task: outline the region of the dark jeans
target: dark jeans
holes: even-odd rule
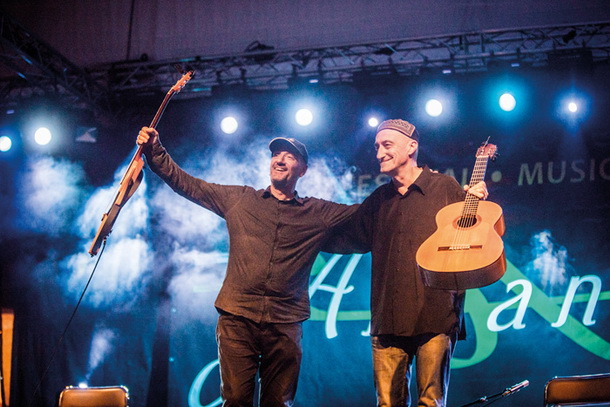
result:
[[[216,330],[219,357],[223,406],[228,407],[253,407],[256,373],[259,372],[260,382],[260,407],[292,406],[296,392],[302,356],[302,323],[258,323],[242,317],[223,313],[219,318]]]
[[[417,406],[436,407],[442,407],[446,406],[447,391],[449,383],[450,362],[457,338],[443,334],[436,335],[423,335],[412,337],[403,337],[390,335],[372,336],[373,361],[375,386],[377,393],[377,406],[382,407],[410,406],[409,384],[411,375],[411,368],[414,358],[416,361],[416,380],[418,392],[418,399]]]

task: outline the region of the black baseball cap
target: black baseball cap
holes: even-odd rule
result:
[[[269,148],[272,153],[280,150],[284,150],[301,156],[306,164],[308,164],[308,153],[306,148],[304,144],[297,140],[293,138],[277,137],[272,140],[269,144]]]

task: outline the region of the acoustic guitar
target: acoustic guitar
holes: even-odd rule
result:
[[[502,277],[507,269],[503,243],[501,237],[504,233],[505,228],[502,210],[498,204],[488,201],[482,201],[474,195],[467,194],[464,202],[451,204],[441,209],[436,216],[437,230],[419,248],[416,255],[416,260],[426,286],[440,289],[459,290],[484,287],[493,283]],[[497,152],[496,146],[486,142],[477,150],[476,161],[469,185],[472,186],[484,180],[488,160],[495,159]]]

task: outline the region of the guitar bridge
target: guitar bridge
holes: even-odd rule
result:
[[[438,247],[438,251],[450,251],[463,250],[478,249],[482,249],[482,245],[455,245],[453,246],[442,246]]]

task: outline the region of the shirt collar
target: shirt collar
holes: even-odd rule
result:
[[[272,194],[270,190],[270,186],[269,186],[265,189],[260,191],[260,196],[263,198],[267,198],[272,197],[277,200]],[[285,202],[295,202],[301,205],[305,204],[304,203],[303,198],[299,197],[298,191],[295,190],[295,197],[292,199],[288,201],[282,201]]]
[[[422,171],[421,173],[418,177],[413,184],[413,186],[420,190],[420,191],[424,196],[426,191],[430,184],[432,176],[432,172],[431,171],[427,165],[422,166]]]
[[[431,175],[432,173],[428,166],[424,165],[421,170],[423,170],[414,182],[410,185],[408,189],[409,191],[418,190],[423,195],[425,195],[425,192],[430,183],[431,179]],[[389,183],[391,187],[391,190],[400,195],[397,189],[392,180],[391,179]],[[406,196],[407,194],[403,195]]]

